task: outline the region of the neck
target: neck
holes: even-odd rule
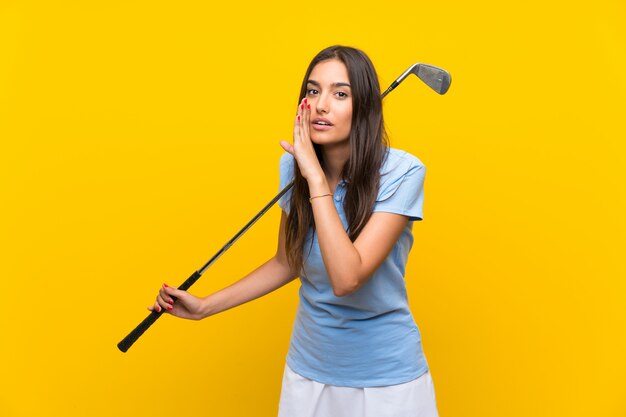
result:
[[[341,178],[342,171],[350,155],[350,148],[349,144],[346,140],[345,142],[336,144],[322,146],[322,152],[325,164],[325,173],[328,181],[333,184],[337,184]]]

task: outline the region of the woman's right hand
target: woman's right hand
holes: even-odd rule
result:
[[[315,181],[319,179],[326,179],[315,151],[311,138],[310,129],[311,107],[306,98],[304,98],[299,105],[297,112],[297,116],[294,122],[294,133],[293,146],[284,140],[280,142],[281,147],[292,155],[295,159],[302,175],[308,181]]]
[[[205,317],[205,299],[194,296],[186,291],[178,290],[177,288],[168,286],[164,283],[156,298],[156,303],[152,306],[148,307],[148,310],[160,312],[163,311],[177,317],[193,320],[199,320]],[[172,298],[176,296],[176,301]]]

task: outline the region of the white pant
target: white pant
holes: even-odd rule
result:
[[[429,371],[414,380],[403,384],[382,387],[360,388],[342,387],[324,384],[311,380],[293,372],[286,364],[283,378],[278,417],[438,417],[433,381]]]

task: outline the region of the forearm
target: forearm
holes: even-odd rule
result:
[[[356,290],[364,279],[361,272],[363,266],[360,254],[346,232],[336,209],[332,197],[316,198],[311,201],[316,231],[323,260],[333,288],[333,292],[338,296],[346,295]],[[315,181],[309,181],[310,196],[323,195],[329,193],[329,188],[325,178]]]
[[[204,298],[204,307],[203,316],[207,317],[240,305],[265,295],[283,286],[295,278],[284,261],[282,262],[275,256],[255,270],[243,278],[231,285]]]

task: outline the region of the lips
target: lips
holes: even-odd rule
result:
[[[328,119],[322,118],[317,118],[312,121],[313,126],[314,125],[319,126],[333,126],[333,125]]]

